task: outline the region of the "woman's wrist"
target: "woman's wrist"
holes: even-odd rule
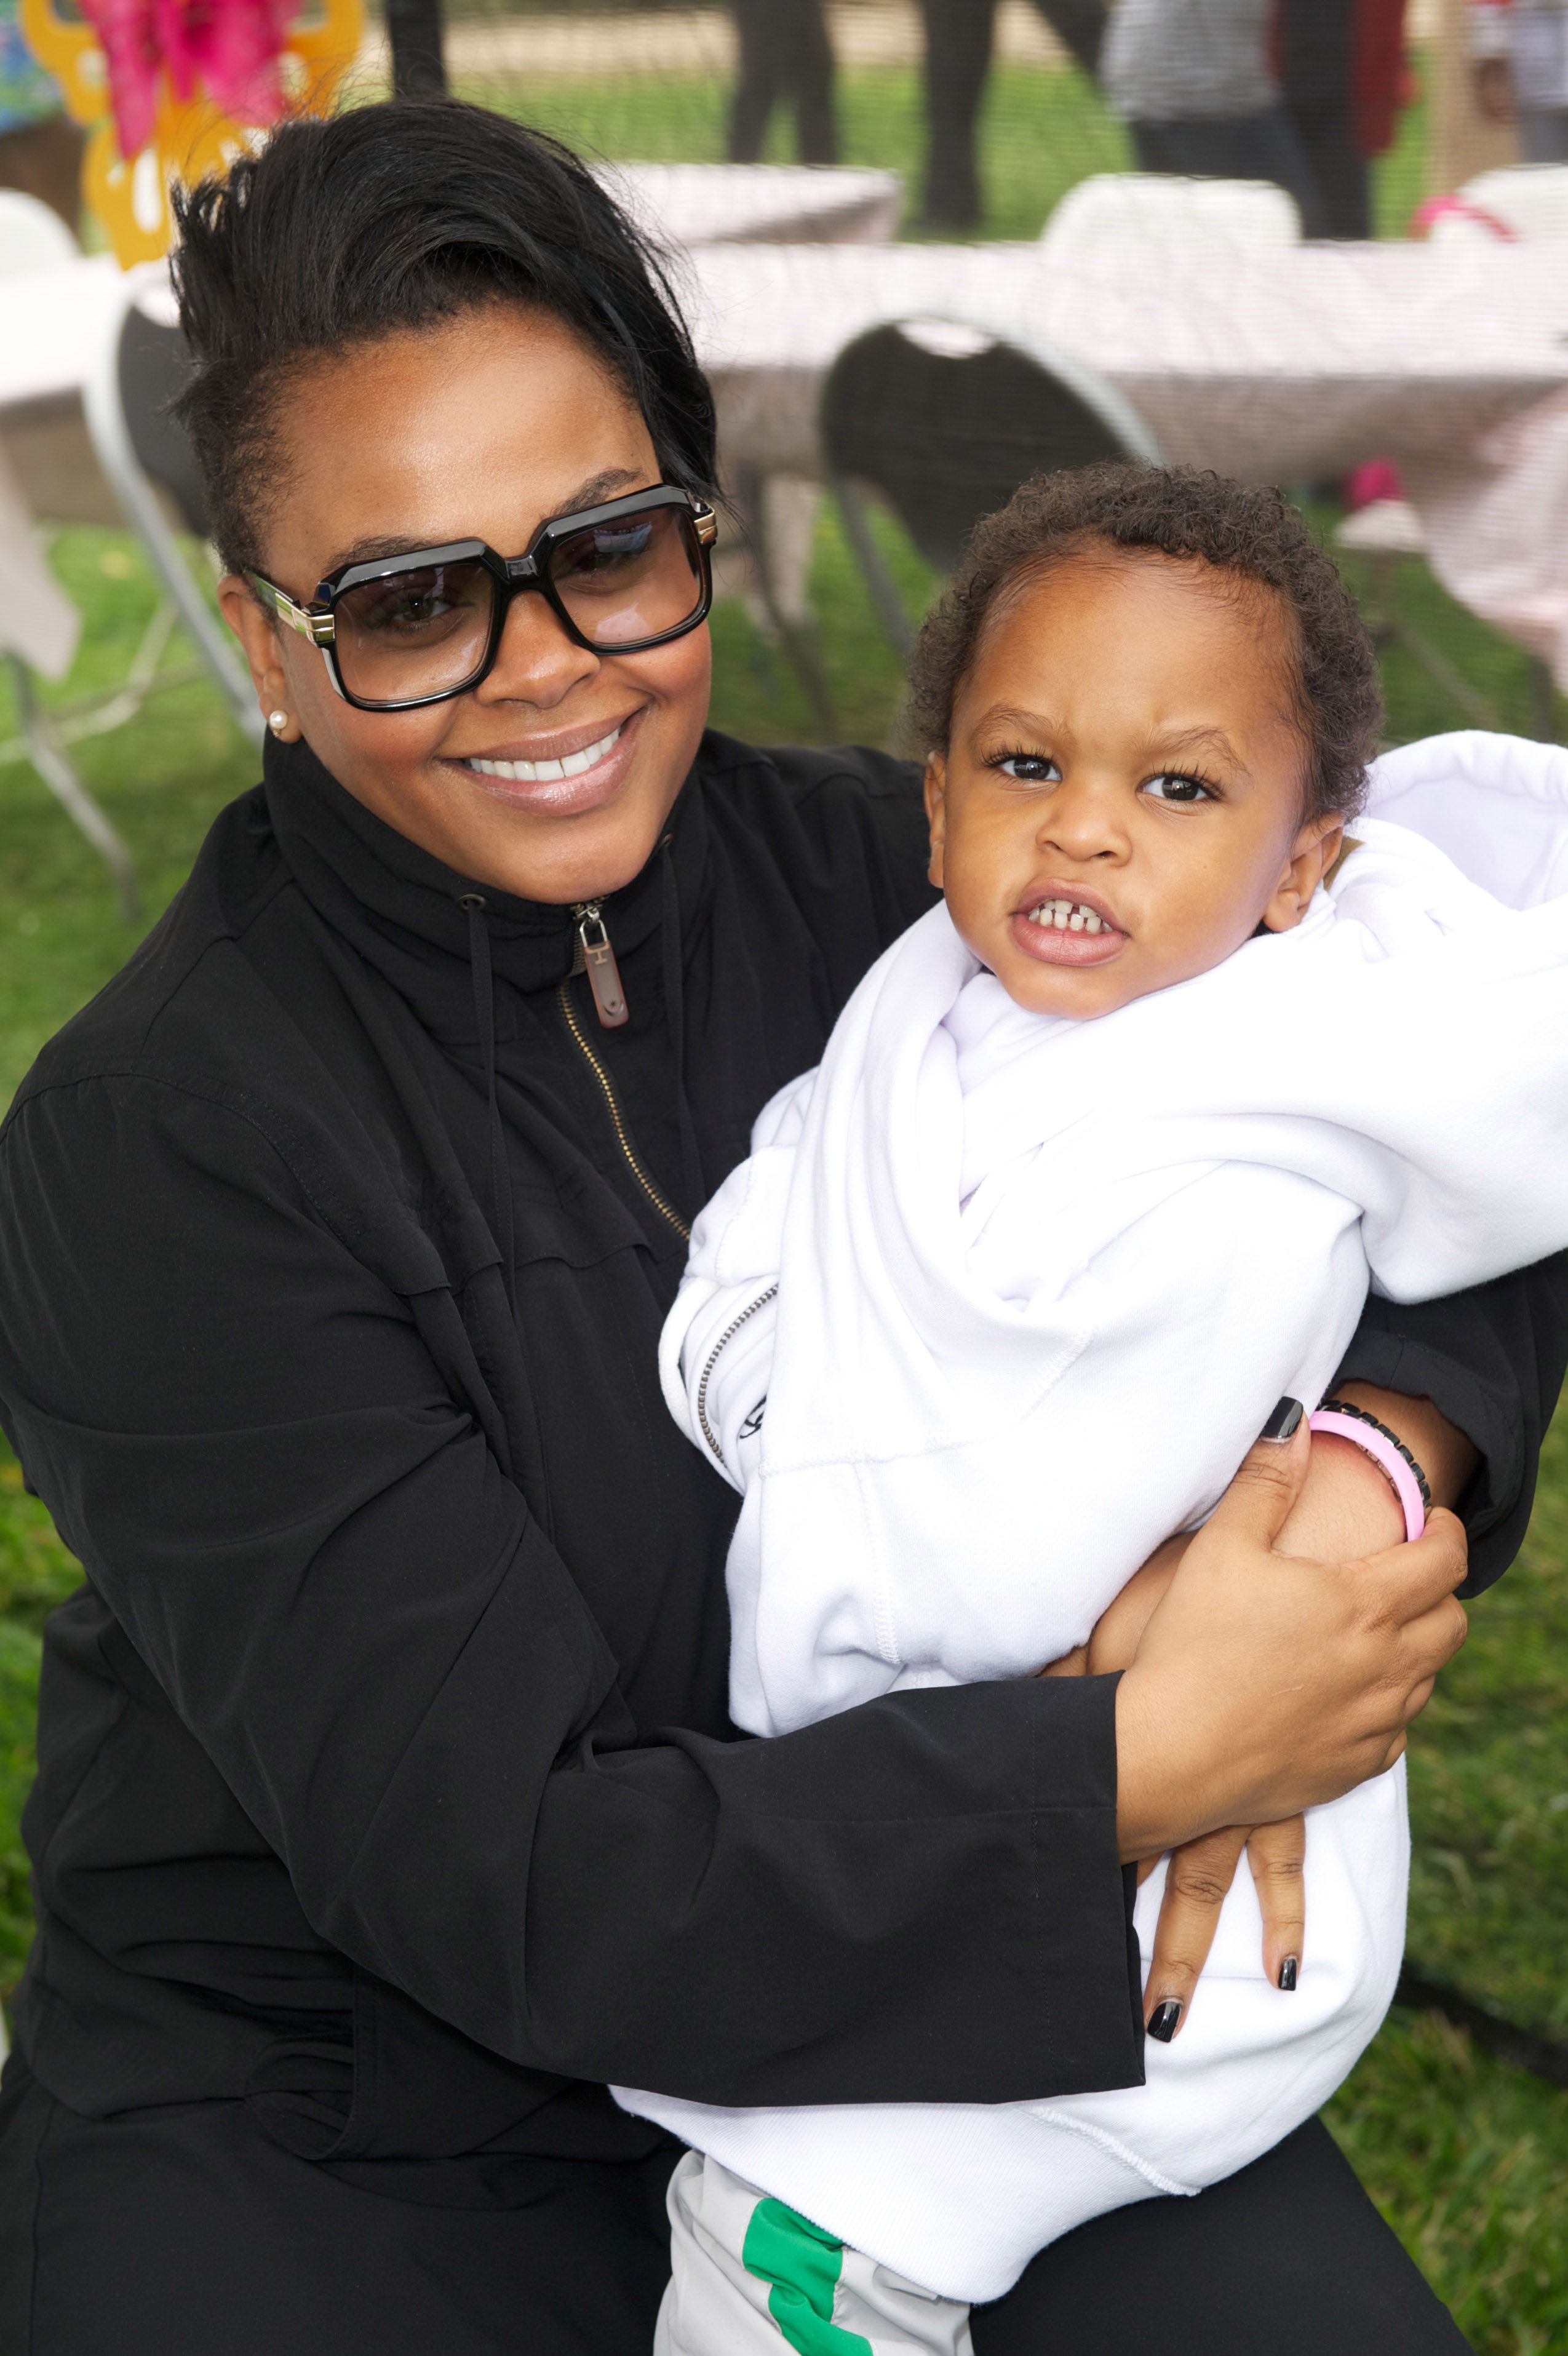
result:
[[[1335,1395],[1371,1415],[1396,1435],[1424,1471],[1434,1505],[1455,1506],[1478,1462],[1478,1453],[1469,1438],[1446,1419],[1429,1398],[1409,1396],[1358,1381],[1335,1386]]]

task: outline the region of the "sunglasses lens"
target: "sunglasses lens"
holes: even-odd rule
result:
[[[427,565],[381,575],[342,591],[335,602],[336,653],[343,682],[349,693],[369,702],[394,703],[458,690],[481,669],[491,633],[497,592],[493,578],[482,563],[469,558],[457,562]]]
[[[680,508],[663,506],[621,515],[556,542],[548,560],[551,583],[575,625],[593,644],[607,648],[656,638],[695,618],[703,606],[703,584],[697,541],[690,515]]]

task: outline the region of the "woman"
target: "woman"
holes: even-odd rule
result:
[[[178,271],[198,369],[185,404],[230,573],[222,589],[271,728],[263,785],[220,818],[184,894],[119,980],[50,1046],[21,1093],[0,1147],[0,1399],[20,1456],[90,1577],[49,1629],[29,1838],[41,1919],[0,2107],[0,2345],[42,2356],[403,2351],[628,2356],[648,2345],[665,2273],[669,2143],[609,2104],[607,2079],[733,2102],[1005,2098],[1137,2082],[1142,2014],[1122,1861],[1329,1797],[1386,1763],[1463,1631],[1458,1524],[1350,1568],[1269,1553],[1292,1488],[1266,1446],[1184,1562],[1128,1674],[894,1697],[780,1741],[738,1742],[725,1718],[726,1494],[661,1411],[654,1348],[693,1209],[739,1156],[768,1093],[811,1061],[865,966],[929,899],[912,774],[875,754],[757,754],[703,734],[712,406],[680,327],[626,224],[571,157],[478,111],[430,104],[294,125],[188,205]],[[1114,2346],[1125,2302],[1166,2349],[1251,2347],[1261,2290],[1275,2350],[1462,2344],[1316,2127],[1211,2200],[1133,2210],[1054,2250],[976,2332],[984,2352]],[[1485,1579],[1516,1546],[1568,1316],[1552,1270],[1425,1312],[1374,1311],[1343,1373],[1422,1456],[1439,1498],[1466,1493]],[[1292,1530],[1330,1554],[1364,1555],[1396,1535],[1379,1476],[1322,1454]]]

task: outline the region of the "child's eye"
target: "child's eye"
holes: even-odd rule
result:
[[[993,765],[1017,781],[1031,784],[1061,781],[1061,772],[1058,766],[1047,756],[1024,754],[1011,754],[1002,757]]]
[[[1212,787],[1199,777],[1179,773],[1162,773],[1144,782],[1141,791],[1154,798],[1174,804],[1187,805],[1218,798]]]

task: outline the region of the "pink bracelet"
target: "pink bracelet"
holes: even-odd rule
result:
[[[1403,1514],[1407,1542],[1421,1537],[1425,1526],[1425,1508],[1420,1484],[1408,1462],[1380,1429],[1369,1422],[1329,1408],[1317,1409],[1308,1419],[1309,1430],[1342,1438],[1363,1451],[1377,1463],[1393,1487]]]

